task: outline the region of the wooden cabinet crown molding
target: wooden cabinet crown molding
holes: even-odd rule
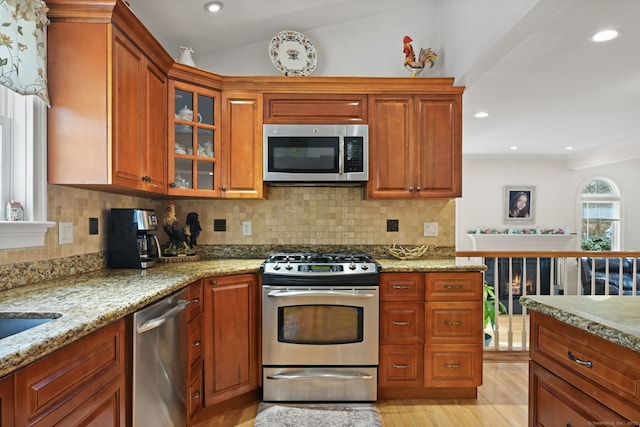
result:
[[[462,94],[465,88],[461,86],[454,86],[454,79],[446,77],[440,78],[368,77],[317,77],[253,76],[221,76],[223,88],[239,91],[248,91],[291,94],[298,93],[371,94],[385,94],[389,93],[396,94]]]
[[[122,0],[47,0],[48,11],[47,16],[53,22],[77,22],[112,23],[121,30],[138,46],[144,46],[144,52],[147,57],[166,74],[168,69],[173,65],[174,60],[151,33]]]

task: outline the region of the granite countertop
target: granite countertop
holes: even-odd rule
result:
[[[31,313],[57,313],[62,317],[22,332],[2,339],[0,347],[0,377],[14,371],[158,300],[180,289],[201,278],[258,272],[263,259],[228,259],[177,263],[167,263],[145,270],[103,270],[6,290],[0,291],[0,315],[7,318],[7,314],[27,315]],[[378,260],[384,272],[435,271],[484,271],[485,265],[459,265],[455,259],[402,261],[398,260],[383,259]]]
[[[521,305],[583,330],[594,334],[621,346],[640,352],[640,297],[626,296],[524,296],[520,298]]]

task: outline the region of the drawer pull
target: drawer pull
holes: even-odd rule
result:
[[[408,285],[393,285],[393,289],[402,289],[400,290],[410,289],[410,286]]]
[[[457,284],[459,285],[445,285],[444,288],[447,289],[462,289],[463,287],[464,286]]]
[[[449,326],[460,326],[464,323],[461,321],[444,321],[444,325]]]
[[[398,326],[407,326],[411,323],[407,321],[393,321],[392,324]]]
[[[587,367],[588,368],[592,368],[593,366],[592,362],[590,361],[584,361],[575,357],[573,353],[570,351],[568,351],[568,355],[569,359],[576,363]]]
[[[453,364],[443,364],[444,368],[451,369],[457,369],[462,367],[462,364],[460,363],[457,363]]]
[[[396,369],[406,369],[410,368],[411,365],[407,364],[400,365],[398,364],[392,364],[392,367]]]

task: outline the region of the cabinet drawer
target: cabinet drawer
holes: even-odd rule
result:
[[[380,297],[381,301],[424,301],[424,273],[382,273],[380,276]]]
[[[202,355],[202,348],[203,326],[203,315],[201,314],[189,322],[187,335],[188,337],[188,357],[189,363],[193,363],[196,359]]]
[[[125,356],[124,341],[124,320],[120,320],[27,366],[15,373],[16,391],[16,412],[21,418],[16,420],[16,425],[26,424],[26,420],[34,421],[45,415],[54,423],[53,413],[63,416],[95,394],[117,376],[124,371]]]
[[[424,302],[384,302],[380,304],[381,309],[380,326],[380,344],[424,344]]]
[[[468,273],[426,273],[426,292],[425,297],[427,301],[458,301],[462,300],[471,301],[481,301],[483,293],[482,278],[482,273],[472,272]]]
[[[202,279],[188,286],[188,297],[191,302],[189,306],[188,315],[188,320],[190,320],[202,313],[203,309],[203,286]]]
[[[624,348],[595,335],[555,320],[534,311],[531,315],[532,326],[532,345],[530,351],[532,359],[553,371],[552,365],[557,364],[573,373],[581,376],[609,390],[614,394],[628,398],[636,405],[640,405],[640,354],[629,349]]]
[[[191,425],[190,421],[196,414],[203,404],[203,379],[201,358],[200,360],[199,369],[193,372],[189,378],[189,381],[187,387],[187,412],[189,421],[188,424]]]
[[[426,329],[425,344],[482,344],[483,337],[482,328],[482,302],[428,302],[426,305]]]
[[[297,123],[306,124],[310,123],[319,124],[327,123],[332,124],[340,123],[351,124],[367,124],[367,95],[343,94],[264,94],[264,124],[292,124]]]
[[[474,387],[482,384],[482,345],[476,345],[468,346],[460,345],[425,345],[425,387]]]
[[[420,387],[423,383],[423,345],[384,345],[380,347],[379,387],[396,387],[400,386],[411,387]]]
[[[538,365],[534,362],[530,362],[529,425],[536,426],[579,426],[612,425],[633,425],[616,413]]]

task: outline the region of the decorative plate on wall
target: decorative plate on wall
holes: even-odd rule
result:
[[[272,39],[269,45],[269,55],[273,64],[279,71],[288,76],[307,76],[313,72],[317,64],[317,53],[310,39],[305,35],[295,31],[288,30],[277,33]]]

